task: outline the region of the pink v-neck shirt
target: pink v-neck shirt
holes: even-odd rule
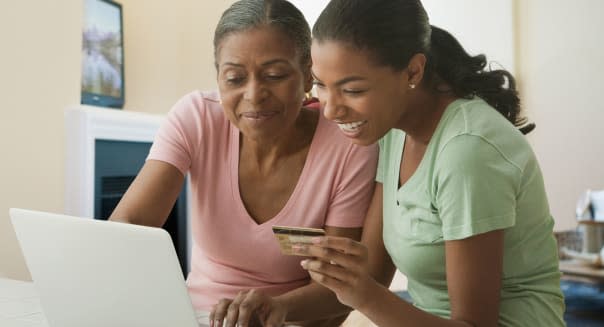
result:
[[[194,307],[199,310],[208,310],[222,298],[234,298],[239,291],[257,289],[271,295],[278,295],[309,283],[309,274],[300,267],[301,257],[287,256],[282,255],[271,229],[273,225],[295,226],[320,228],[325,226],[342,227],[362,227],[373,191],[378,151],[376,146],[364,147],[354,145],[340,132],[335,124],[327,120],[321,115],[300,178],[288,201],[278,214],[264,224],[257,224],[247,212],[240,196],[238,171],[240,132],[224,115],[217,93],[194,92],[185,96],[174,106],[157,134],[147,159],[166,162],[174,166],[184,174],[189,174],[191,185],[191,224],[193,239],[191,262],[191,271],[187,279],[187,285]]]

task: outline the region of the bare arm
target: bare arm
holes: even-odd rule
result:
[[[368,259],[370,275],[383,286],[388,287],[392,281],[396,268],[385,248],[383,240],[383,187],[382,183],[376,183],[376,187],[364,226],[364,230],[361,243],[368,248]]]
[[[363,227],[361,242],[368,248],[369,254],[368,258],[371,276],[377,280],[383,286],[388,287],[394,275],[395,268],[383,244],[382,229],[383,188],[381,183],[376,183],[374,192]],[[298,297],[297,291],[303,291],[304,287],[282,295],[288,297],[290,296],[298,298],[296,305],[291,308],[289,317],[293,318],[308,317],[310,312],[317,316],[323,316],[318,314],[321,310],[332,314],[335,312],[349,312],[350,308],[340,303],[334,293],[330,290],[313,281],[308,287],[309,290],[322,290],[306,294]],[[351,239],[355,240],[359,240],[359,235],[341,235],[339,231],[332,234],[328,232],[327,235],[340,236],[346,236]]]
[[[179,194],[184,182],[184,177],[178,169],[167,163],[155,160],[148,160],[143,167],[111,215],[109,220],[149,226],[160,227],[164,224]]]
[[[358,308],[379,326],[401,326],[404,322],[404,326],[497,326],[499,315],[499,302],[503,261],[503,230],[497,230],[465,239],[445,242],[447,268],[446,269],[448,289],[451,307],[451,319],[447,320],[430,314],[404,302],[387,290],[376,288],[373,295],[367,295],[374,300],[366,302],[364,308]]]
[[[446,242],[447,281],[451,306],[451,319],[465,321],[475,326],[496,326],[499,318],[499,304],[503,264],[504,230],[497,230],[471,237],[467,239]]]
[[[316,246],[309,247],[302,252],[321,260],[309,260],[303,265],[310,273],[313,280],[333,290],[342,302],[360,311],[376,324],[383,327],[394,326],[496,326],[499,318],[499,303],[503,262],[504,230],[496,230],[464,239],[445,242],[446,260],[446,273],[451,309],[451,319],[444,319],[417,308],[396,296],[386,286],[391,280],[394,270],[391,260],[384,248],[382,236],[382,188],[380,183],[375,192],[364,229],[362,243],[353,242],[347,239],[327,237]]]
[[[361,242],[367,246],[371,255],[369,256],[371,275],[383,285],[387,287],[391,281],[394,274],[395,268],[391,261],[389,256],[384,247],[382,237],[382,183],[377,183],[364,224],[361,237],[359,229],[354,230],[330,227],[326,228],[327,235],[334,236],[344,236],[357,241],[361,239]],[[352,309],[340,303],[334,293],[330,290],[313,281],[308,286],[297,289],[276,298],[287,302],[288,312],[288,321],[302,320],[308,316],[321,317],[327,317],[347,313]]]

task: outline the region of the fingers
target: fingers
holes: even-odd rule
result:
[[[364,245],[349,238],[337,237],[320,237],[315,239],[312,245],[304,244],[297,244],[292,246],[292,250],[301,255],[313,257],[351,269],[355,270],[365,262],[367,258],[367,249]]]
[[[323,276],[340,281],[347,283],[353,282],[355,274],[353,273],[351,269],[343,267],[339,265],[320,260],[312,260],[308,259],[301,262],[302,267],[311,273],[317,273]],[[320,276],[321,280],[317,280],[319,283],[324,278]]]
[[[239,311],[241,304],[246,298],[246,292],[239,292],[235,299],[232,301],[228,307],[224,322],[224,327],[235,327],[235,325],[239,319]]]
[[[345,287],[346,287],[346,283],[342,282],[342,281],[319,272],[313,271],[309,271],[310,277],[316,282],[326,287],[337,294]]]
[[[315,244],[321,246],[337,250],[343,253],[348,254],[359,256],[363,256],[367,251],[366,247],[361,243],[349,238],[345,237],[340,237],[329,236],[325,237],[320,237],[315,240]]]
[[[211,327],[248,327],[261,324],[258,321],[258,313],[264,308],[268,308],[271,306],[271,298],[256,290],[252,290],[247,292],[240,292],[233,300],[223,299],[214,307],[210,314]],[[275,320],[275,326],[281,326],[283,319],[281,316],[273,317],[269,308],[266,313],[269,320]],[[270,324],[265,324],[265,326],[270,326]]]
[[[239,304],[238,311],[239,311],[239,315],[236,321],[237,321],[238,327],[248,327],[254,315],[260,307],[264,304],[265,300],[262,294],[255,290],[252,290],[247,293],[243,299]]]
[[[342,253],[347,254],[358,256],[363,256],[367,251],[366,247],[362,244],[349,238],[345,237],[326,236],[324,237],[314,237],[312,245],[319,247],[331,249],[335,250]]]
[[[210,313],[209,318],[210,323],[211,327],[223,327],[223,322],[226,316],[228,308],[232,301],[233,300],[227,299],[222,299],[213,307]]]

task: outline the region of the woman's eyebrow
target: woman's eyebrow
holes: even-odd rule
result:
[[[220,65],[221,66],[228,66],[239,67],[243,67],[243,65],[238,63],[232,62],[225,62]]]
[[[289,64],[289,61],[283,59],[278,58],[276,59],[269,60],[261,64],[262,66],[266,66],[276,64],[278,63]]]
[[[272,59],[262,63],[261,65],[263,66],[267,66],[280,63],[287,64],[290,62],[284,59],[276,58],[278,59]],[[240,63],[228,61],[223,63],[222,62],[221,66],[229,66],[240,67],[244,67],[244,65]]]
[[[365,77],[353,75],[354,76],[349,76],[341,79],[336,82],[335,83],[336,86],[340,86],[350,82],[357,81],[363,81],[367,80]],[[314,79],[318,81],[320,81],[320,80],[311,69],[311,74]]]

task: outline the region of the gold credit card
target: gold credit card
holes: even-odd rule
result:
[[[273,226],[272,228],[275,235],[279,243],[282,254],[287,255],[299,255],[292,251],[292,244],[299,243],[303,243],[312,244],[312,238],[325,235],[325,231],[323,229],[311,228],[298,227],[284,226]]]

